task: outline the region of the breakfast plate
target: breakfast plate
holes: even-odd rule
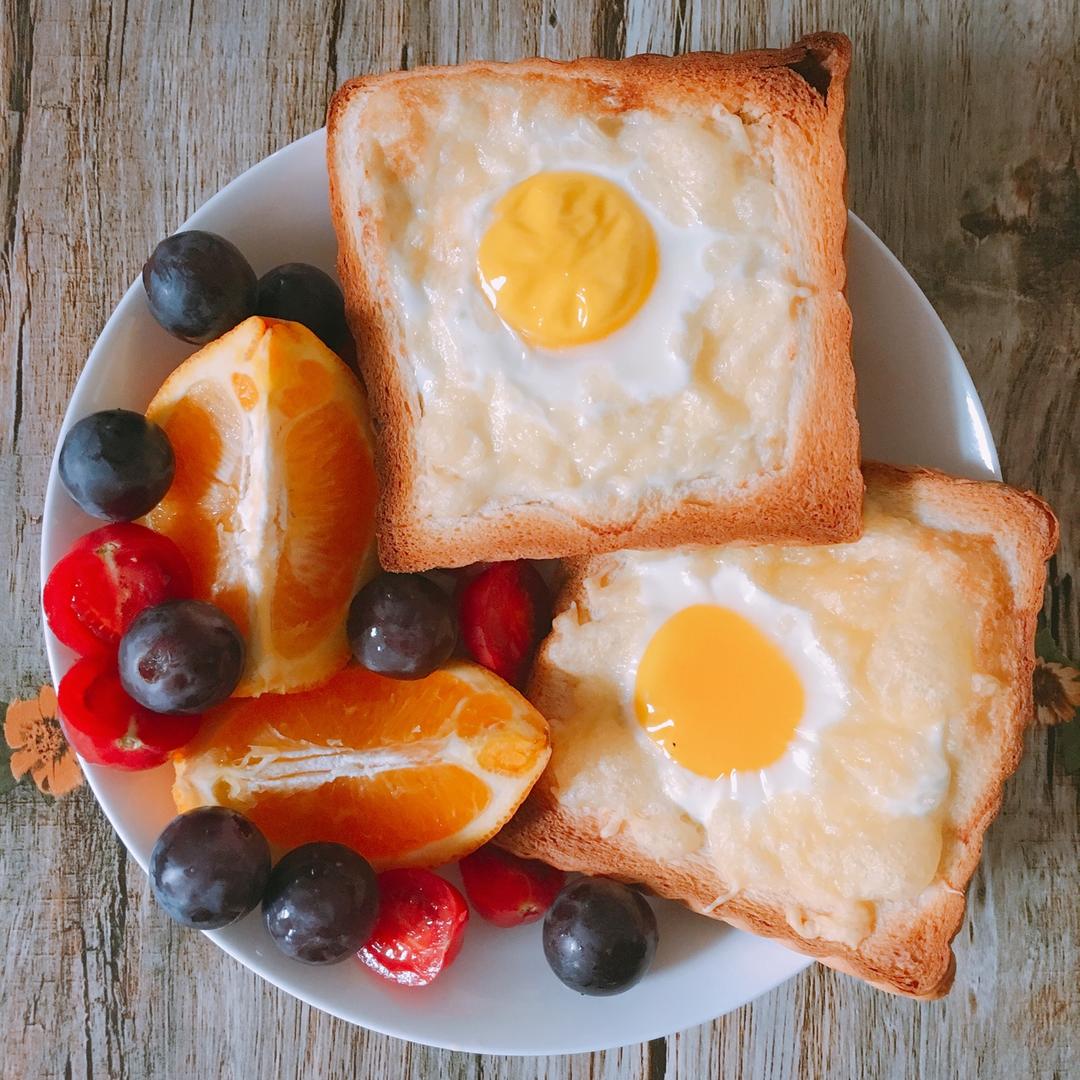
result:
[[[273,945],[257,913],[209,936],[224,950],[274,984],[318,1008],[364,1027],[421,1043],[466,1051],[511,1054],[571,1053],[607,1048],[657,1037],[707,1021],[749,1001],[802,970],[811,961],[780,946],[696,916],[674,904],[657,903],[660,943],[654,968],[638,986],[618,998],[585,998],[563,987],[542,961],[537,923],[502,931],[475,919],[469,928],[469,945],[440,981],[420,991],[386,985],[352,962],[321,968],[301,966],[282,955]],[[848,296],[854,319],[853,349],[858,380],[858,409],[866,458],[926,466],[977,479],[1000,478],[997,457],[980,400],[945,328],[904,268],[865,225],[852,214],[848,231]],[[306,261],[333,272],[337,247],[329,214],[324,131],[317,131],[279,151],[232,182],[189,219],[185,226],[217,231],[237,244],[258,273],[284,261]],[[122,298],[98,340],[73,393],[61,433],[90,411],[119,406],[143,410],[167,374],[194,349],[161,330],[147,309],[140,280]],[[175,813],[170,793],[171,766],[130,774],[86,765],[87,778],[111,823],[144,870],[157,835]],[[62,491],[55,458],[46,495],[42,545],[42,579],[75,539],[96,525]],[[45,631],[52,678],[58,682],[72,662],[72,653]]]

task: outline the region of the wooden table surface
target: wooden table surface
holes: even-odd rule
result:
[[[951,330],[986,406],[1007,480],[1042,492],[1062,515],[1063,543],[1051,573],[1060,642],[1077,656],[1076,551],[1080,466],[1080,69],[1078,0],[730,0],[531,0],[508,2],[272,0],[109,3],[105,0],[6,0],[0,32],[2,262],[0,266],[0,554],[10,597],[0,623],[0,697],[27,694],[48,676],[38,621],[38,547],[44,486],[58,426],[88,349],[152,246],[230,178],[321,123],[331,90],[355,73],[481,57],[609,55],[783,45],[809,29],[841,29],[855,41],[848,130],[851,204],[910,269]],[[145,878],[114,835],[86,788],[56,802],[24,784],[6,798],[0,818],[0,1073],[4,1077],[214,1078],[321,1077],[585,1078],[1077,1076],[1080,1072],[1080,820],[1077,784],[1054,759],[1053,733],[1032,732],[970,892],[968,919],[956,942],[959,975],[948,999],[928,1005],[895,999],[817,967],[714,1024],[614,1052],[549,1059],[492,1058],[420,1048],[340,1023],[266,984],[198,935],[179,931],[153,906]]]

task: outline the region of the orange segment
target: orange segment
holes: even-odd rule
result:
[[[164,500],[146,518],[148,525],[174,538],[192,565],[197,596],[218,604],[238,622],[248,644],[248,666],[236,694],[246,696],[295,690],[323,683],[348,662],[345,617],[353,594],[375,572],[374,509],[377,495],[369,420],[361,387],[352,372],[305,327],[293,323],[253,316],[191,357],[170,376],[151,403],[146,414],[163,427],[172,442],[177,462],[176,478]]]
[[[516,690],[479,665],[455,663],[417,682],[391,680],[354,666],[346,668],[321,687],[295,694],[231,700],[210,712],[198,737],[175,755],[174,801],[181,812],[203,805],[228,805],[252,817],[275,846],[287,848],[311,841],[337,841],[360,851],[377,866],[434,865],[458,858],[482,844],[508,820],[541,773],[550,754],[546,721]]]
[[[398,865],[400,853],[432,846],[464,830],[487,808],[491,795],[486,783],[459,766],[445,765],[439,767],[389,770],[373,778],[338,779],[316,789],[286,793],[266,792],[246,813],[278,845],[288,849],[311,841],[335,841],[356,849],[376,865]],[[384,812],[386,807],[393,804],[393,814]]]
[[[303,656],[344,626],[344,615],[337,599],[345,595],[351,600],[357,585],[357,558],[362,559],[371,541],[371,510],[376,496],[369,446],[354,414],[341,401],[331,400],[295,420],[284,440],[281,470],[290,526],[284,533],[270,609],[271,629],[276,647],[289,660]],[[313,482],[320,475],[333,478],[333,484]],[[327,557],[338,551],[340,558]]]

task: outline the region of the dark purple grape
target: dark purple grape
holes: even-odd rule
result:
[[[148,607],[137,616],[121,639],[119,647],[119,674],[124,688],[137,702],[156,712],[168,714],[197,714],[223,701],[233,692],[242,674],[245,658],[245,644],[237,627],[230,617],[214,605],[196,600],[175,600]]]
[[[336,842],[307,843],[289,852],[273,868],[263,899],[263,912],[269,932],[281,951],[292,958],[310,964],[332,964],[355,953],[370,938],[378,908],[378,893],[376,876],[368,861],[349,848]]]
[[[430,580],[419,575],[382,573],[366,585],[354,598],[348,616],[347,631],[354,657],[362,666],[376,673],[399,679],[419,679],[433,672],[449,658],[456,644],[457,632],[452,604],[446,594]]]
[[[298,322],[309,328],[330,348],[336,351],[340,350],[348,333],[345,320],[343,295],[335,280],[318,268],[309,264],[294,262],[279,265],[259,278],[255,311],[259,315]]]
[[[180,339],[195,344],[204,344],[218,337],[254,313],[257,283],[254,271],[236,245],[216,234],[200,230],[190,230],[174,234],[161,241],[143,267],[142,278],[151,313],[163,328]]]
[[[151,510],[166,494],[174,477],[175,461],[172,447],[164,431],[140,413],[121,409],[95,412],[79,421],[68,431],[61,446],[58,469],[62,483],[80,508],[92,516],[113,522],[134,520]]]
[[[627,990],[641,979],[652,963],[658,940],[658,930],[654,913],[644,898],[636,891],[609,879],[588,877],[575,880],[563,888],[545,917],[542,936],[545,956],[553,972],[564,984],[580,993],[597,996],[616,994]]]
[[[218,929],[236,921],[257,907],[265,889],[271,866],[269,846],[262,832],[242,814],[224,807],[213,806],[199,808],[174,818],[158,838],[150,858],[149,871],[153,893],[170,917],[186,926],[202,930]]]

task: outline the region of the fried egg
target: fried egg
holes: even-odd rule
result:
[[[822,731],[845,716],[851,696],[837,666],[816,637],[809,612],[770,596],[743,571],[731,565],[696,566],[692,553],[642,562],[637,581],[643,618],[620,683],[624,707],[645,750],[658,760],[665,793],[697,821],[707,822],[721,800],[752,808],[784,791],[807,790]]]
[[[707,265],[721,241],[721,233],[696,221],[679,225],[635,189],[636,160],[617,165],[592,161],[587,168],[572,164],[543,170],[521,180],[494,198],[479,216],[486,224],[477,248],[478,284],[500,323],[490,329],[500,339],[511,376],[539,399],[559,404],[578,392],[592,370],[612,373],[618,383],[639,399],[674,394],[686,386],[692,375],[685,338],[686,320],[715,286]]]

